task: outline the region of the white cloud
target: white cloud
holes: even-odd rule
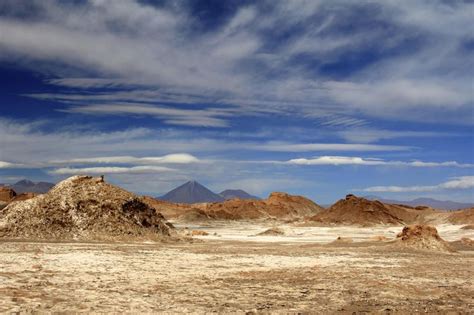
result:
[[[462,164],[455,161],[437,162],[409,161],[411,162],[397,161],[386,161],[381,159],[369,158],[356,157],[338,156],[322,156],[310,159],[304,158],[292,159],[286,162],[287,164],[306,165],[354,165],[377,166],[398,166],[421,167],[474,167],[474,164]]]
[[[3,161],[0,161],[0,169],[3,168],[11,168],[15,167],[15,164]]]
[[[49,162],[52,164],[184,164],[195,163],[199,162],[199,159],[192,155],[185,153],[179,153],[177,154],[170,154],[162,156],[156,157],[145,157],[121,156],[98,157],[86,158],[78,158],[66,160],[54,160]]]
[[[406,192],[429,192],[441,190],[452,190],[469,189],[474,188],[474,176],[464,176],[460,177],[456,177],[447,182],[441,183],[437,185],[425,186],[377,186],[369,187],[362,190],[368,192],[387,192],[391,193]]]
[[[177,170],[167,167],[153,166],[136,166],[132,167],[102,167],[80,168],[61,168],[50,171],[51,174],[58,175],[85,174],[140,174],[155,173],[172,172]]]
[[[393,151],[406,151],[411,149],[411,147],[404,146],[390,145],[358,144],[352,143],[353,144],[337,143],[305,143],[301,144],[278,142],[268,142],[270,143],[265,143],[258,146],[259,149],[264,151],[287,152],[300,152],[323,151]]]

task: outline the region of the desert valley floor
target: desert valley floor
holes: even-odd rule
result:
[[[1,240],[0,248],[0,312],[126,312],[130,313],[147,312],[219,312],[258,313],[262,312],[343,313],[396,313],[432,312],[474,313],[474,247],[454,242],[457,253],[429,251],[393,247],[390,242],[402,227],[308,227],[285,224],[277,225],[285,232],[285,236],[255,236],[273,226],[251,222],[215,222],[211,225],[178,225],[176,227],[208,232],[208,236],[194,236],[192,240],[185,241],[120,243],[40,242]],[[474,230],[448,224],[437,226],[441,238],[453,242],[463,237],[474,238]],[[338,237],[342,237],[338,243],[333,241]]]

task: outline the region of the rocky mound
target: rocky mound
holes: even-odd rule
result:
[[[407,224],[420,220],[427,212],[431,213],[432,210],[409,208],[399,205],[389,205],[376,200],[375,201],[357,197],[353,195],[347,195],[345,199],[340,200],[326,210],[319,213],[309,219],[310,221],[314,221],[326,224],[370,225],[383,224]]]
[[[415,249],[430,250],[450,252],[454,251],[449,244],[440,237],[436,228],[432,226],[426,225],[420,225],[418,224],[416,225],[405,226],[401,232],[397,236],[396,240],[397,244],[407,247]]]
[[[125,240],[130,238],[151,239],[159,239],[172,233],[172,226],[168,224],[162,215],[158,213],[135,195],[118,187],[108,184],[101,179],[88,176],[74,176],[59,183],[46,194],[37,196],[25,201],[14,202],[10,204],[0,212],[0,237],[11,238],[76,240]]]
[[[17,194],[16,193],[13,189],[8,187],[3,186],[1,187],[0,188],[0,201],[3,202],[7,203],[11,201]]]
[[[307,198],[300,196],[293,196],[285,193],[277,192],[273,192],[266,200],[249,200],[233,199],[218,203],[198,204],[193,207],[200,209],[211,219],[224,220],[243,220],[266,219],[280,219],[299,218],[313,215],[323,210],[323,208]]]
[[[17,195],[13,198],[12,198],[10,202],[21,201],[27,200],[35,197],[39,195],[35,193],[22,193]]]
[[[461,210],[453,212],[453,213],[448,216],[448,221],[454,224],[474,224],[474,208],[469,208],[467,209]]]
[[[280,236],[285,235],[285,232],[281,229],[277,227],[273,228],[271,228],[257,234],[255,235],[260,236]]]

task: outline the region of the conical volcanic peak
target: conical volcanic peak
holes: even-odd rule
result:
[[[207,188],[196,181],[192,180],[172,190],[160,198],[160,199],[172,202],[179,203],[196,203],[215,202],[219,202],[224,201],[223,197],[211,191]]]
[[[60,239],[77,239],[81,240],[100,239],[126,239],[132,237],[155,239],[170,235],[171,229],[162,215],[146,204],[137,196],[125,190],[107,183],[101,178],[96,178],[88,176],[74,176],[59,183],[46,194],[38,196],[28,200],[12,203],[2,210],[0,217],[0,237],[19,238]]]

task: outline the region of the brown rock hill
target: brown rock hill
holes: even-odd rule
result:
[[[323,210],[323,208],[307,198],[300,196],[295,196],[280,192],[273,192],[267,199],[261,200],[251,200],[233,199],[217,203],[197,204],[193,206],[202,211],[212,219],[225,220],[270,219],[293,219],[313,215]]]
[[[435,227],[427,225],[416,225],[405,226],[402,231],[402,232],[397,235],[396,244],[415,249],[430,250],[450,252],[455,250],[445,241],[440,237]]]
[[[166,218],[175,218],[195,208],[190,204],[175,203],[158,199],[148,196],[143,196],[142,201],[146,203],[151,207],[156,209]]]
[[[12,198],[10,202],[21,201],[27,200],[35,197],[39,195],[37,193],[33,193],[29,192],[27,193],[22,193],[17,195],[13,198]]]
[[[212,219],[215,220],[240,220],[273,219],[294,219],[313,215],[323,210],[323,208],[307,198],[300,196],[295,196],[279,192],[273,192],[267,199],[261,200],[230,199],[223,202],[192,204],[175,204],[150,198],[146,198],[146,202],[163,212],[166,218],[178,218],[183,221],[199,221]]]
[[[447,219],[450,223],[457,224],[474,224],[474,208],[470,208],[462,210],[456,211],[450,214]]]
[[[9,202],[17,195],[15,191],[12,189],[11,188],[2,186],[1,188],[0,186],[0,201],[8,203]]]
[[[326,224],[338,224],[361,225],[392,224],[408,224],[419,220],[423,220],[423,216],[434,211],[429,208],[422,208],[418,209],[401,205],[393,205],[385,204],[379,201],[374,201],[352,195],[347,195],[345,199],[340,200],[326,210],[319,213],[309,219],[310,221],[314,221]]]
[[[149,239],[159,239],[171,235],[172,227],[168,225],[164,217],[142,201],[139,197],[118,187],[109,184],[100,179],[87,176],[74,176],[59,183],[46,194],[40,195],[28,200],[10,203],[7,207],[0,211],[0,237],[9,238],[38,239],[81,240],[124,240],[132,238]]]

